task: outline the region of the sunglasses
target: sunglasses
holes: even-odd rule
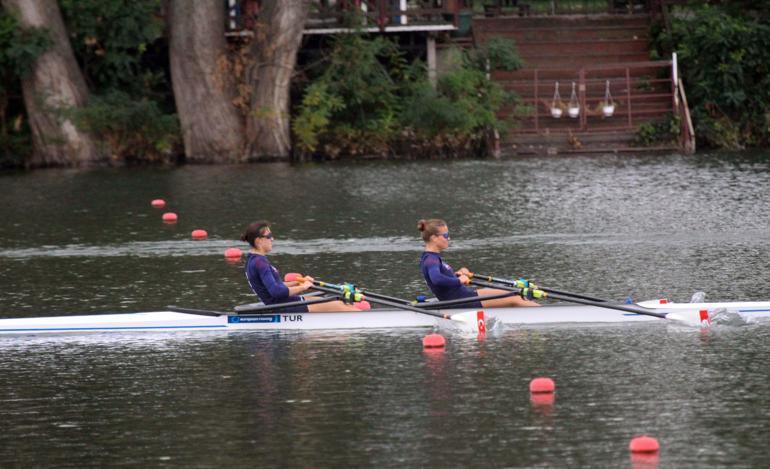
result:
[[[272,233],[268,233],[270,234],[257,236],[257,238],[263,238],[271,240],[275,239],[274,238]]]
[[[439,234],[445,238],[445,239],[449,240],[450,238],[449,232],[447,232]]]

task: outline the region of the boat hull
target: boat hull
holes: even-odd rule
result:
[[[158,331],[204,331],[374,329],[436,327],[450,325],[452,321],[414,312],[401,310],[374,310],[363,312],[313,313],[286,313],[251,315],[247,314],[210,316],[166,311],[133,313],[4,319],[0,319],[0,334],[31,334]],[[630,323],[662,321],[659,318],[600,307],[567,304],[543,306],[539,308],[511,308],[485,309],[487,320],[513,325],[573,323]],[[719,310],[724,310],[738,314],[747,321],[756,318],[770,318],[770,302],[744,302],[689,304],[679,304],[671,303],[652,308],[649,302],[639,303],[651,312],[664,314],[679,311],[706,310],[712,313]],[[446,314],[474,311],[469,309],[441,310]]]

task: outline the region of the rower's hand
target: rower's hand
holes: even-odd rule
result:
[[[302,278],[307,281],[308,281],[312,284],[313,283],[315,279],[312,276],[306,275]]]
[[[471,274],[469,270],[465,267],[462,267],[455,272],[455,275],[459,277],[459,276],[463,275],[469,277],[471,276]]]
[[[303,292],[311,288],[313,285],[312,281],[307,280],[307,277],[305,277],[304,281],[300,282],[298,282],[298,286],[301,288],[300,292]]]
[[[458,276],[458,278],[463,285],[469,285],[470,283],[470,279],[467,275],[463,274],[462,274]]]

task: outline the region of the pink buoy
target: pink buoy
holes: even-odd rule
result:
[[[529,388],[531,393],[553,393],[555,389],[555,385],[554,381],[550,378],[546,377],[539,377],[533,379],[530,383]]]
[[[155,199],[151,201],[151,206],[155,208],[161,208],[165,207],[166,203],[165,200],[161,199]]]
[[[171,212],[167,212],[162,215],[162,220],[167,223],[173,223],[177,221],[178,217],[176,213]]]
[[[352,305],[358,309],[358,310],[363,311],[367,311],[371,310],[371,306],[369,302],[365,300],[361,300],[363,301],[353,303],[355,304]]]
[[[423,339],[423,348],[443,348],[446,342],[444,337],[439,334],[428,334]]]
[[[191,236],[193,240],[200,240],[208,238],[208,234],[205,230],[201,229],[197,229],[192,231]]]
[[[299,273],[292,272],[290,273],[286,273],[284,276],[284,282],[288,282],[296,281],[303,276]]]
[[[240,249],[236,248],[229,248],[225,250],[224,255],[228,260],[236,260],[240,259],[242,255],[242,251]]]
[[[658,452],[660,447],[658,441],[654,438],[649,436],[643,435],[644,436],[635,437],[631,439],[629,446],[629,450],[633,453],[654,453]]]

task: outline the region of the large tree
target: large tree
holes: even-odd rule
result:
[[[33,27],[44,28],[50,35],[51,47],[36,60],[31,73],[22,82],[23,94],[33,140],[33,153],[27,166],[81,165],[98,161],[103,157],[91,136],[78,128],[67,116],[66,109],[86,106],[89,95],[85,81],[75,59],[57,2],[53,0],[2,0],[4,8],[16,16],[21,27]]]
[[[225,30],[225,9],[222,0],[171,0],[169,6],[170,42],[170,60],[173,88],[183,136],[186,158],[193,162],[233,162],[242,160],[244,147],[243,120],[233,102],[236,94],[233,77],[227,76],[227,69],[219,66],[226,55]]]
[[[290,130],[290,83],[296,62],[296,55],[301,43],[305,23],[309,9],[309,0],[264,0],[259,14],[252,45],[252,54],[255,61],[247,77],[248,83],[252,89],[252,94],[249,112],[247,116],[246,131],[248,157],[252,159],[288,158],[291,147]]]

